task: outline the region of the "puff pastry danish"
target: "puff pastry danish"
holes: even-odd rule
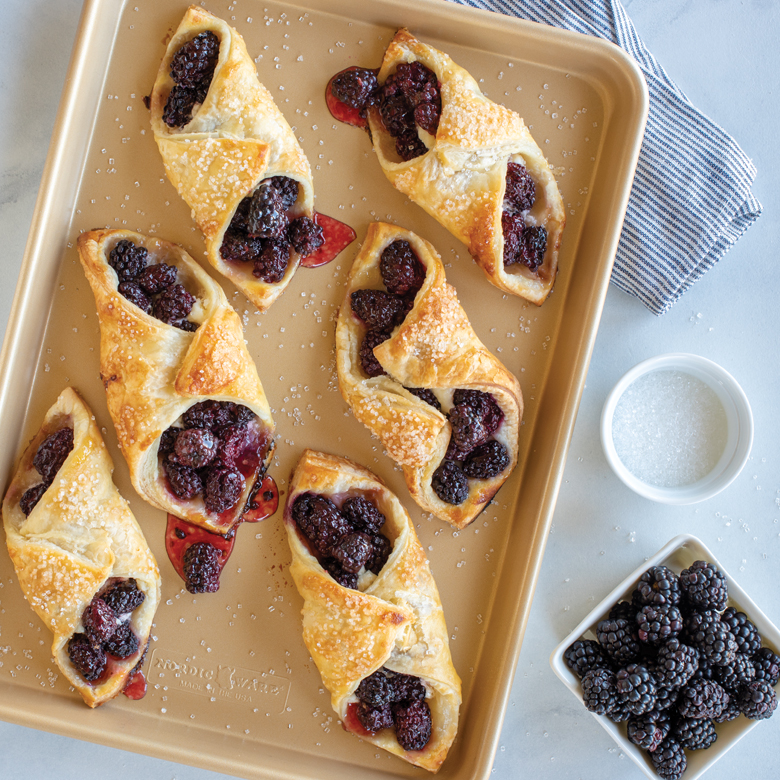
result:
[[[400,29],[388,47],[375,80],[366,69],[348,69],[331,81],[331,93],[350,108],[365,111],[375,153],[389,181],[463,242],[494,286],[540,305],[551,291],[557,272],[559,248],[565,217],[562,200],[550,166],[519,115],[483,96],[475,79],[443,52],[421,42],[405,29]]]
[[[441,602],[429,566],[410,519],[397,497],[370,471],[344,458],[306,449],[291,478],[284,518],[292,554],[291,574],[303,599],[303,639],[331,695],[332,706],[347,730],[413,764],[436,773],[456,736],[462,684],[452,664]]]
[[[157,564],[128,505],[112,481],[113,464],[90,409],[73,389],[67,387],[48,411],[40,429],[26,448],[3,500],[2,511],[8,548],[22,591],[36,613],[54,634],[52,653],[58,667],[90,707],[96,707],[117,695],[143,660],[160,594],[160,577]]]
[[[516,379],[477,337],[457,299],[456,291],[446,281],[443,265],[433,246],[410,231],[384,223],[372,223],[348,278],[347,293],[339,313],[336,332],[337,368],[341,392],[357,419],[381,440],[391,458],[401,465],[412,497],[421,507],[460,529],[470,523],[491,499],[517,464],[518,433],[523,411],[522,391]]]
[[[95,296],[101,332],[101,375],[107,394],[108,406],[135,489],[150,504],[218,534],[227,534],[240,519],[246,505],[260,485],[272,452],[274,425],[265,393],[244,341],[240,319],[228,303],[220,286],[178,245],[129,231],[99,230],[83,233],[78,240],[79,256]],[[176,319],[184,310],[180,301],[189,302],[188,319]],[[156,294],[161,281],[179,280]],[[135,273],[132,281],[120,281]]]
[[[266,310],[288,285],[302,257],[312,253],[323,242],[321,228],[313,221],[313,183],[309,164],[291,129],[266,89],[261,83],[241,35],[226,23],[201,8],[191,6],[169,42],[151,94],[151,125],[168,177],[192,210],[193,217],[205,238],[208,260],[216,270],[227,277],[261,310]]]

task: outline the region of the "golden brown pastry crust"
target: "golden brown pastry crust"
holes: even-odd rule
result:
[[[151,95],[151,125],[169,179],[192,210],[193,218],[205,237],[208,259],[214,268],[227,277],[261,310],[266,310],[288,285],[300,262],[298,254],[291,249],[291,259],[283,279],[277,283],[267,283],[252,276],[252,263],[231,263],[223,260],[220,251],[225,232],[241,200],[253,192],[263,179],[284,175],[299,183],[298,199],[291,212],[293,217],[313,215],[313,185],[310,166],[292,130],[265,87],[260,83],[255,66],[239,33],[222,20],[199,7],[191,6],[168,44]],[[170,75],[170,62],[180,46],[204,31],[212,31],[220,40],[219,58],[207,96],[186,126],[169,128],[162,119],[164,109],[174,83]]]
[[[160,436],[190,407],[207,399],[245,405],[257,415],[266,442],[265,465],[272,454],[274,425],[267,399],[244,340],[240,319],[228,303],[222,288],[178,245],[125,230],[95,230],[80,235],[78,242],[79,256],[95,297],[101,332],[101,377],[106,390],[108,406],[136,491],[152,505],[217,533],[226,534],[239,518],[252,484],[249,480],[230,517],[217,516],[207,511],[201,498],[185,501],[176,498],[167,488],[157,458]],[[118,277],[107,261],[111,249],[123,238],[147,249],[151,257],[177,267],[179,280],[197,300],[189,318],[200,325],[194,333],[186,332],[148,315],[117,292]]]
[[[379,85],[383,84],[401,62],[419,61],[435,73],[441,85],[442,111],[436,136],[419,131],[430,151],[409,161],[401,161],[395,151],[395,141],[384,128],[377,108],[369,108],[368,121],[375,151],[386,175],[393,185],[425,210],[465,244],[490,281],[501,289],[540,305],[551,291],[557,273],[558,257],[565,216],[562,200],[550,166],[519,115],[485,97],[473,77],[444,53],[419,41],[405,29],[400,29],[387,49],[378,76]],[[544,226],[548,234],[544,263],[534,273],[521,264],[503,265],[502,205],[506,186],[506,170],[508,161],[524,164],[536,184],[536,202],[526,218],[526,224]]]
[[[112,480],[113,465],[91,411],[73,389],[67,387],[47,413],[40,429],[24,452],[3,501],[2,512],[8,548],[22,591],[33,609],[53,633],[52,655],[61,671],[90,707],[95,707],[116,696],[124,687],[130,674],[143,656],[147,645],[154,615],[160,599],[160,576],[156,562],[126,501],[118,492]],[[67,650],[68,641],[75,632],[83,631],[81,620],[84,609],[111,578],[134,578],[146,598],[132,614],[131,625],[140,641],[138,651],[126,660],[116,662],[113,673],[104,681],[94,685],[86,682],[71,664]],[[18,504],[26,490],[42,481],[33,464],[33,458],[44,439],[64,427],[73,427],[74,446],[52,483],[26,517]]]
[[[351,271],[336,328],[337,366],[340,389],[356,418],[381,440],[389,455],[401,465],[412,497],[423,508],[460,529],[469,524],[495,494],[516,464],[518,452],[518,433],[523,411],[522,392],[516,378],[479,341],[458,301],[455,289],[447,284],[442,261],[432,245],[410,231],[384,223],[372,223]],[[408,391],[407,387],[441,390],[439,400],[450,401],[453,391],[460,388],[490,392],[504,414],[503,424],[493,436],[505,446],[512,462],[499,476],[484,480],[469,480],[469,497],[459,506],[444,503],[431,488],[431,478],[447,451],[451,428],[446,416]],[[366,327],[352,312],[350,296],[357,289],[384,289],[379,266],[382,250],[396,240],[407,240],[426,269],[426,276],[412,309],[387,340],[374,348],[374,354],[388,375],[368,378],[362,369],[359,351]]]
[[[394,671],[419,677],[427,684],[433,723],[432,738],[422,751],[405,751],[396,740],[394,730],[388,728],[373,735],[353,730],[359,737],[434,773],[440,768],[457,733],[459,707],[461,702],[461,682],[452,664],[441,601],[424,552],[418,540],[411,519],[395,495],[371,472],[348,459],[305,449],[292,477],[284,515],[292,556],[291,573],[303,600],[303,639],[331,695],[332,706],[348,731],[355,721],[348,708],[358,700],[354,693],[362,680],[383,666]],[[311,553],[292,516],[291,509],[297,497],[306,492],[322,494],[339,504],[349,496],[364,495],[387,517],[382,531],[393,544],[393,551],[379,575],[356,591],[341,586],[326,572]]]

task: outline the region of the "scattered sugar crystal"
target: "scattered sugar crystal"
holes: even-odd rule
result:
[[[726,445],[727,421],[723,405],[712,388],[696,377],[679,371],[662,370],[650,373],[637,379],[625,392],[617,404],[613,420],[613,439],[618,456],[629,471],[646,483],[661,487],[673,487],[692,484],[706,476],[716,465]]]

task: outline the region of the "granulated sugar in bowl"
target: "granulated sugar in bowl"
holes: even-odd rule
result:
[[[654,357],[640,363],[625,374],[608,395],[601,417],[601,439],[606,458],[616,475],[631,489],[649,499],[663,503],[684,505],[702,501],[720,492],[734,480],[746,463],[753,441],[753,421],[750,406],[742,389],[732,376],[716,363],[699,356],[681,353],[672,353]]]

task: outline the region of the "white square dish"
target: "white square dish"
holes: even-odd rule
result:
[[[663,565],[678,574],[697,560],[705,560],[716,566],[726,577],[728,585],[728,604],[745,613],[760,631],[764,646],[769,646],[777,653],[780,646],[780,632],[747,594],[724,569],[712,553],[698,538],[688,535],[679,535],[671,540],[651,558],[645,561],[598,604],[551,653],[550,661],[553,671],[577,698],[582,702],[582,690],[579,678],[568,668],[564,656],[566,649],[576,640],[582,638],[596,640],[595,629],[600,621],[606,618],[613,605],[622,600],[629,600],[642,574],[651,567]],[[721,757],[760,722],[741,716],[732,721],[716,725],[717,741],[707,750],[686,751],[688,766],[683,776],[684,780],[696,780]],[[591,713],[612,737],[624,753],[630,757],[649,778],[656,780],[658,776],[647,753],[627,739],[625,724],[616,724],[607,717]]]

